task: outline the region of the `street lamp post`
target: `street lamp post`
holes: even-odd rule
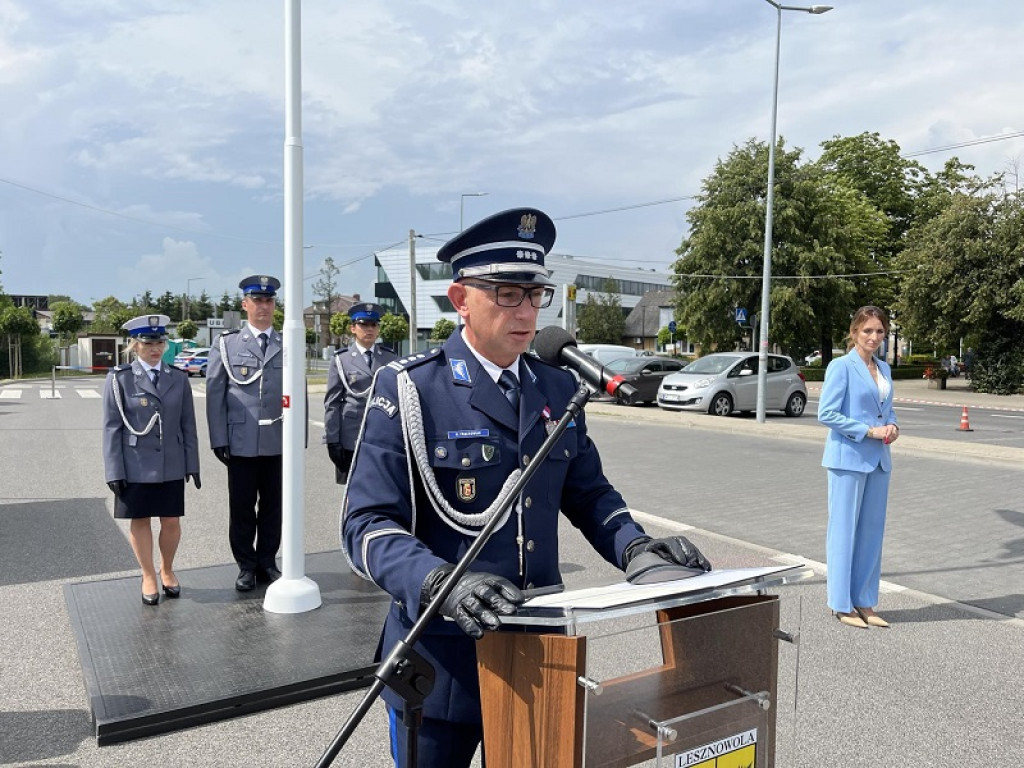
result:
[[[459,231],[463,231],[463,223],[464,201],[465,197],[479,197],[486,196],[488,192],[477,192],[473,193],[464,193],[460,195],[460,222]]]
[[[778,85],[781,33],[782,11],[798,11],[818,15],[832,10],[832,6],[825,5],[801,6],[786,6],[772,0],[765,0],[777,10],[777,23],[770,132],[764,245],[760,335],[757,396],[756,403],[756,418],[759,423],[765,423],[767,376],[767,365],[771,271],[771,263],[774,191],[776,128],[778,97]]]
[[[189,319],[188,316],[188,305],[190,294],[190,290],[191,282],[205,279],[202,277],[187,278],[187,286],[183,304],[182,321]]]

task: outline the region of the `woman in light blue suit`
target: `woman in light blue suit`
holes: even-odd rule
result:
[[[828,605],[843,624],[860,628],[887,627],[888,623],[873,610],[878,601],[882,546],[889,484],[892,466],[889,446],[900,435],[893,406],[893,388],[889,365],[874,356],[889,332],[887,313],[872,305],[859,308],[851,320],[848,353],[832,361],[827,369],[818,407],[818,420],[829,428],[822,464],[828,470],[827,591]]]

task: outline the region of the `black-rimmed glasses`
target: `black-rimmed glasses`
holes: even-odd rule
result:
[[[554,293],[554,288],[550,286],[526,287],[511,285],[495,285],[476,283],[464,283],[465,285],[479,289],[494,292],[496,304],[503,307],[519,307],[528,296],[532,307],[537,308],[545,308],[550,306]]]

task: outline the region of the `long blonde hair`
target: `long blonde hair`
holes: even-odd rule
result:
[[[854,337],[857,331],[868,319],[873,318],[879,320],[883,326],[886,336],[888,336],[890,328],[888,314],[883,310],[873,305],[867,305],[859,308],[852,316],[849,330],[849,334],[847,342],[847,353],[855,346]]]

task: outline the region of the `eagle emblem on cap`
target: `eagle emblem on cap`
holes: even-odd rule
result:
[[[536,232],[537,216],[534,214],[523,214],[518,228],[518,237],[526,239],[531,239],[535,236]]]
[[[260,286],[264,289],[266,289],[269,283],[269,277],[262,274],[259,278]]]

